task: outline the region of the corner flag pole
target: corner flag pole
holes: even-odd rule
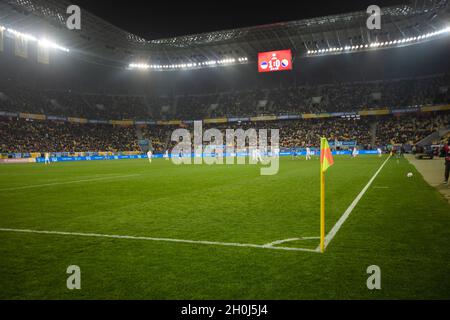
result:
[[[325,172],[328,168],[334,164],[334,162],[330,148],[326,137],[321,138],[320,157],[320,181],[321,179],[320,185],[321,187],[320,196],[320,251],[323,253],[325,250]]]
[[[323,169],[323,165],[321,162],[320,169],[320,251],[323,253],[325,249],[325,178]],[[321,150],[322,154],[325,150]]]

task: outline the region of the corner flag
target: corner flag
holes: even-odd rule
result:
[[[325,177],[324,173],[328,168],[334,164],[334,162],[330,148],[327,140],[324,136],[322,139],[321,137],[320,160],[320,165],[321,187],[321,201],[320,210],[321,208],[320,215],[320,251],[323,253],[325,249]]]
[[[328,142],[326,138],[321,138],[320,160],[321,166],[321,171],[324,172],[331,166],[335,163],[334,162],[330,148]]]

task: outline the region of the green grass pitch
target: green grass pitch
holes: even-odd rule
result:
[[[450,206],[436,190],[426,184],[418,172],[405,160],[390,159],[329,245],[325,253],[290,251],[196,243],[188,243],[0,231],[0,299],[293,299],[342,299],[450,298]],[[144,160],[59,163],[48,166],[35,164],[0,166],[0,228],[149,237],[261,245],[284,239],[307,237],[314,238],[283,243],[279,246],[314,249],[318,246],[319,226],[319,162],[282,158],[280,164],[280,173],[274,176],[260,176],[259,166],[175,166],[170,161],[156,160],[151,164]],[[335,165],[326,172],[326,228],[328,232],[387,158],[362,156],[357,159],[336,156]],[[78,265],[81,269],[81,290],[67,290],[66,285],[68,265]],[[377,264],[381,269],[382,290],[368,290],[366,268]],[[406,178],[408,172],[414,172],[414,178]]]

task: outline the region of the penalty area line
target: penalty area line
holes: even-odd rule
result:
[[[196,244],[218,246],[241,247],[264,249],[272,250],[291,251],[314,252],[318,253],[318,249],[312,249],[289,247],[275,247],[263,245],[253,244],[221,242],[212,241],[194,240],[152,237],[138,236],[118,235],[114,235],[91,233],[68,232],[56,231],[31,230],[27,229],[18,229],[0,228],[0,232],[24,233],[35,234],[57,235],[62,236],[94,237],[99,238],[125,239],[130,240],[139,240],[161,242],[183,243],[188,244]]]
[[[333,239],[342,226],[361,199],[372,184],[373,182],[379,174],[391,157],[392,156],[388,156],[388,157],[379,168],[372,177],[367,184],[361,191],[350,205],[346,210],[330,231],[325,237],[325,249]],[[320,245],[315,249],[320,251]]]

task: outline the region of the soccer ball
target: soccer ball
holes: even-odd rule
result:
[[[413,177],[413,173],[409,172],[407,175],[408,179],[409,178]]]

